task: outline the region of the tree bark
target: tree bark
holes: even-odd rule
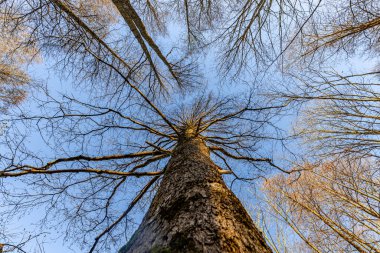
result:
[[[128,243],[118,252],[125,253],[204,252],[216,253],[221,252],[254,252],[267,253],[272,252],[265,242],[263,237],[238,199],[226,186],[215,164],[211,161],[208,148],[202,140],[196,138],[179,142],[167,166],[164,177],[149,209],[138,229]]]

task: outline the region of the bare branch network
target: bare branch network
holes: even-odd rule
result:
[[[42,208],[44,216],[39,223],[42,230],[60,226],[66,240],[76,241],[89,252],[111,250],[130,233],[133,210],[145,207],[165,173],[167,163],[178,144],[188,139],[200,139],[206,144],[221,174],[229,174],[234,182],[250,182],[270,175],[273,171],[296,172],[296,179],[307,181],[301,165],[288,170],[273,159],[279,146],[286,149],[287,133],[279,127],[289,111],[288,107],[300,101],[301,115],[295,136],[308,141],[309,155],[320,158],[356,153],[359,157],[378,157],[379,138],[378,67],[362,74],[355,73],[347,75],[332,70],[331,65],[345,57],[364,52],[372,59],[378,57],[380,4],[375,0],[332,1],[290,0],[273,1],[259,0],[186,0],[182,1],[100,0],[93,1],[73,0],[0,0],[0,120],[4,127],[0,142],[0,206],[0,217],[13,217],[33,208]],[[207,83],[229,83],[229,96],[221,87],[219,95],[209,95]],[[217,80],[207,80],[211,75],[204,63],[211,54]],[[373,244],[353,234],[361,250],[375,249]],[[4,249],[23,250],[24,243],[33,239],[28,237],[20,243],[5,243]],[[58,81],[47,77],[51,68],[66,86],[59,88]],[[36,73],[42,64],[41,79]],[[265,80],[280,80],[280,85]],[[0,231],[0,240],[4,237],[5,231]],[[273,154],[267,152],[273,145]],[[299,206],[305,203],[298,201],[294,201]],[[374,227],[373,223],[364,224]]]
[[[43,204],[62,213],[65,220],[70,220],[69,233],[80,230],[92,246],[91,253],[99,243],[109,243],[110,237],[121,236],[121,230],[134,206],[151,192],[165,171],[165,166],[177,144],[186,139],[199,138],[206,142],[218,165],[220,174],[232,174],[236,179],[248,182],[270,174],[273,169],[288,173],[292,172],[279,167],[270,157],[263,157],[259,149],[259,143],[270,138],[281,140],[280,134],[273,136],[271,119],[287,105],[260,107],[254,103],[250,97],[239,99],[228,98],[218,99],[211,96],[199,96],[195,102],[171,109],[166,112],[159,110],[157,106],[144,111],[139,107],[132,108],[111,100],[107,104],[114,103],[112,108],[80,101],[76,99],[65,96],[63,102],[59,102],[47,94],[44,101],[40,97],[40,104],[45,111],[42,116],[22,114],[8,119],[14,127],[7,131],[13,131],[19,127],[33,127],[37,129],[47,145],[56,151],[62,149],[68,155],[49,160],[29,149],[21,133],[20,140],[8,138],[14,136],[8,132],[2,145],[8,147],[9,152],[1,155],[3,168],[0,173],[1,178],[20,178],[25,183],[34,187],[16,194],[3,186],[2,193],[14,210],[26,208],[30,205]],[[244,170],[235,170],[234,160],[245,163]],[[124,199],[125,191],[135,194],[134,198]],[[119,206],[121,202],[129,203],[127,209]],[[57,211],[46,214],[46,220]],[[109,153],[106,155],[89,155],[95,153]],[[130,152],[113,153],[117,150]],[[38,188],[39,194],[32,193]],[[95,236],[93,231],[101,231]],[[95,242],[91,242],[91,238],[95,238]]]

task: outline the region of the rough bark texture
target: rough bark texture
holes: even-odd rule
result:
[[[131,239],[119,252],[125,253],[204,252],[258,252],[262,253],[271,252],[264,240],[262,235],[254,225],[250,217],[238,199],[225,185],[216,165],[211,161],[208,149],[201,139],[184,140],[177,146],[172,157],[169,162],[163,179],[156,195],[140,226]]]

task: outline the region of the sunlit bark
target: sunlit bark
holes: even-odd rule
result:
[[[238,199],[225,185],[217,167],[211,160],[209,156],[209,151],[202,139],[191,139],[180,142],[176,148],[166,168],[165,173],[157,193],[142,223],[129,242],[120,252],[233,252],[271,252],[261,233],[254,225],[250,217]]]

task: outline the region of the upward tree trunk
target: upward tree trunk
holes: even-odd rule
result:
[[[258,252],[262,253],[271,252],[264,240],[262,235],[254,225],[250,217],[238,199],[225,185],[216,165],[211,161],[208,149],[202,140],[198,139],[181,141],[176,148],[173,155],[168,164],[164,177],[151,205],[140,226],[126,246],[122,248],[120,252],[134,253],[183,252]]]

